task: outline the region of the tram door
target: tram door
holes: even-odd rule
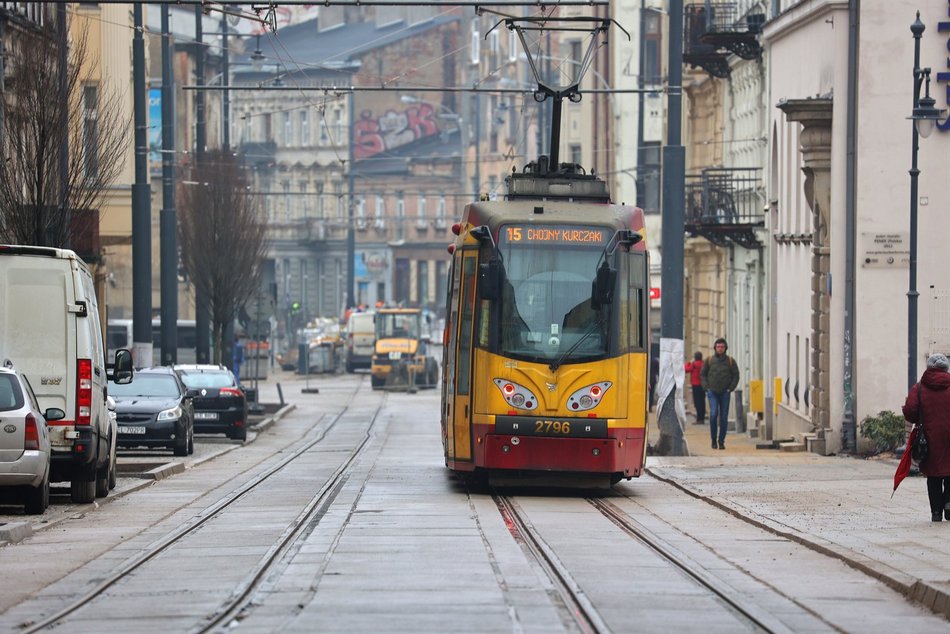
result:
[[[450,459],[468,461],[472,459],[471,433],[471,395],[473,322],[475,310],[476,251],[469,251],[462,254],[458,287],[458,292],[454,295],[457,303],[450,308],[456,314],[452,320],[458,327],[452,334],[450,358],[454,356],[454,361],[447,366],[449,374],[446,389],[450,391],[447,401],[452,404],[446,413],[449,423],[447,448]]]

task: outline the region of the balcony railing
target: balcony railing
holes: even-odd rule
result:
[[[729,2],[707,2],[686,5],[684,19],[684,52],[683,61],[693,66],[702,68],[715,77],[726,78],[730,72],[727,58],[729,51],[744,59],[761,59],[762,50],[757,37],[761,31],[766,16],[761,13],[749,14],[740,19],[737,4]]]
[[[691,235],[703,237],[720,246],[728,246],[733,243],[749,248],[757,248],[761,246],[755,229],[764,226],[764,214],[762,205],[760,168],[706,168],[700,174],[686,175],[686,231]]]

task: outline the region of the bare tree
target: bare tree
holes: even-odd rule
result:
[[[89,81],[96,68],[95,60],[89,59],[85,31],[71,40],[66,68],[61,65],[59,35],[55,26],[18,33],[7,50],[5,87],[0,102],[0,242],[57,246],[68,244],[72,213],[96,211],[102,195],[122,170],[131,121],[124,117],[121,95],[103,85]],[[65,134],[69,149],[63,144]]]
[[[208,299],[213,331],[215,362],[222,363],[221,352],[230,342],[224,342],[225,328],[234,320],[236,312],[260,287],[262,267],[267,248],[265,223],[261,220],[257,200],[248,195],[245,173],[232,153],[217,151],[204,154],[198,164],[192,167],[189,180],[182,182],[178,223],[183,264],[196,289]]]

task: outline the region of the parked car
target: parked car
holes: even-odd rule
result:
[[[27,514],[42,514],[49,505],[51,448],[46,422],[64,419],[65,413],[61,408],[50,408],[41,413],[37,399],[26,377],[10,367],[12,363],[5,363],[5,367],[0,367],[0,485],[6,493],[15,488],[14,494],[24,505]]]
[[[185,385],[194,395],[193,401],[195,420],[195,432],[224,433],[231,439],[246,440],[248,412],[246,394],[238,384],[232,372],[222,365],[177,365],[173,367]]]
[[[374,322],[375,312],[358,312],[351,314],[347,320],[345,338],[345,364],[346,372],[353,373],[357,369],[370,369],[375,345],[375,326]]]
[[[122,385],[110,384],[110,396],[115,399],[118,431],[118,446],[125,448],[133,447],[164,448],[172,449],[176,456],[187,456],[194,452],[194,415],[191,395],[177,374],[171,368],[157,367],[138,370],[133,383]]]
[[[114,485],[116,466],[116,428],[107,408],[107,378],[114,378],[118,384],[132,381],[133,363],[128,349],[116,350],[113,364],[106,360],[93,277],[81,259],[71,250],[33,246],[0,245],[0,350],[30,382],[41,407],[63,410],[65,417],[47,422],[51,449],[51,482],[69,481],[73,502],[88,503],[105,496]]]

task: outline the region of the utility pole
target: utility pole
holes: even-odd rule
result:
[[[662,279],[660,362],[657,395],[657,419],[661,437],[658,446],[658,452],[667,455],[686,455],[688,451],[685,441],[681,414],[684,414],[682,391],[684,367],[683,312],[684,233],[685,181],[685,153],[681,138],[682,116],[682,64],[683,0],[671,0],[669,4],[669,58],[667,105],[667,138],[662,157]]]
[[[136,367],[148,367],[152,361],[151,312],[151,199],[148,178],[148,153],[146,99],[145,54],[142,3],[133,3],[134,32],[133,37],[133,86],[135,142],[135,181],[132,187],[132,230],[133,302],[133,358]]]
[[[58,52],[59,76],[59,93],[60,111],[59,124],[61,132],[59,165],[61,217],[64,223],[62,231],[63,241],[62,246],[69,249],[71,245],[71,231],[72,211],[69,207],[68,191],[69,187],[69,166],[68,99],[67,88],[68,64],[68,30],[66,4],[62,3],[57,6],[57,15],[59,42]],[[49,244],[53,246],[59,246],[54,243],[44,241],[37,244]]]
[[[195,284],[196,355],[196,361],[200,364],[210,363],[210,318],[206,294]],[[195,94],[196,122],[195,162],[196,166],[202,161],[207,144],[206,138],[205,103],[204,91],[199,89]],[[205,51],[203,41],[203,9],[202,5],[195,5],[195,9],[196,83],[199,87],[204,85],[205,77]]]
[[[172,365],[177,363],[177,325],[178,311],[177,278],[178,261],[175,192],[175,148],[174,129],[175,119],[173,59],[170,26],[170,6],[164,3],[161,7],[162,55],[162,176],[163,191],[162,208],[160,214],[160,267],[161,365]]]
[[[222,100],[222,121],[223,125],[222,148],[225,152],[230,152],[230,112],[229,49],[227,15],[222,13],[221,23],[222,41],[222,85],[224,89]],[[231,315],[224,328],[219,354],[221,363],[230,368],[233,364],[233,349],[235,336],[234,327],[235,316]]]
[[[347,309],[356,305],[355,298],[355,208],[354,192],[355,186],[354,154],[355,92],[350,92],[348,99],[348,126],[349,130],[348,137],[349,153],[348,168],[348,216],[346,246],[346,255],[347,259],[346,270],[346,301],[343,307],[345,315]]]

